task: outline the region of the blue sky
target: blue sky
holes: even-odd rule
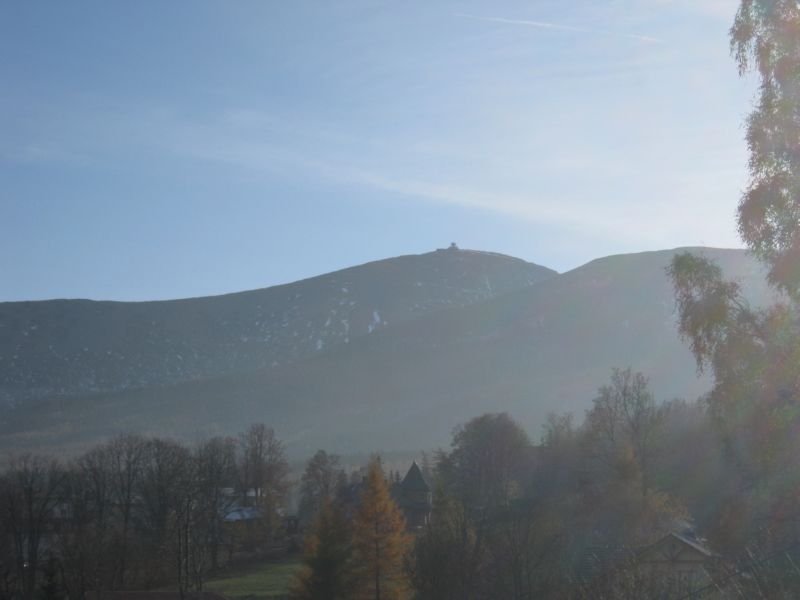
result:
[[[751,104],[753,81],[740,80],[728,52],[727,32],[736,8],[736,0],[484,1],[354,1],[104,2],[6,2],[0,11],[0,301],[64,297],[139,300],[215,294],[277,284],[388,256],[429,251],[448,244],[507,253],[563,271],[604,255],[689,245],[740,246],[734,226],[735,207],[746,180],[746,153],[741,122]]]

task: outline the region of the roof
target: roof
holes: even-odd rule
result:
[[[226,514],[224,518],[225,522],[247,521],[259,519],[262,517],[261,511],[257,508],[253,507],[237,507]]]
[[[430,492],[430,488],[416,462],[414,461],[408,471],[401,483],[401,486],[404,491],[415,491]]]
[[[712,558],[717,556],[700,542],[688,535],[676,532],[670,532],[649,546],[634,548],[619,546],[603,546],[586,548],[580,556],[577,566],[577,573],[580,580],[589,581],[603,574],[619,567],[631,564],[637,561],[643,561],[648,562],[645,557],[663,545],[671,539],[675,539],[706,558]]]
[[[578,560],[577,569],[578,578],[582,581],[587,582],[592,580],[616,568],[631,563],[635,556],[635,551],[629,548],[621,546],[598,546],[585,549]]]
[[[686,535],[675,532],[671,532],[650,546],[643,549],[641,553],[643,554],[665,543],[666,540],[672,538],[677,540],[699,553],[708,558],[713,557],[714,553],[706,547],[698,540],[693,539]]]

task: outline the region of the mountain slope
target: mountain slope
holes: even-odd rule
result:
[[[552,270],[504,255],[451,249],[378,261],[282,286],[220,296],[170,301],[133,303],[78,300],[0,303],[0,404],[19,404],[35,398],[127,390],[276,367],[395,324],[400,324],[444,308],[466,305],[522,288],[556,275]]]
[[[0,429],[0,444],[4,448],[48,445],[75,446],[117,431],[136,430],[184,436],[233,432],[256,420],[273,425],[297,455],[320,447],[349,452],[383,449],[415,449],[445,443],[453,426],[483,411],[509,410],[535,434],[548,411],[573,411],[579,417],[614,366],[630,366],[651,376],[653,389],[660,398],[678,396],[693,398],[707,389],[709,381],[696,378],[693,359],[676,334],[671,288],[664,270],[675,250],[609,257],[530,286],[466,306],[439,311],[358,338],[291,363],[241,374],[116,393],[41,400],[27,410],[10,413]],[[705,249],[705,253],[720,262],[727,273],[741,280],[754,302],[763,302],[769,297],[759,267],[742,251]]]

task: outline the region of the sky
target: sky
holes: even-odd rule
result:
[[[605,255],[696,245],[739,247],[734,213],[748,174],[742,121],[752,105],[754,81],[740,78],[729,54],[727,37],[737,0],[350,1],[56,1],[0,3],[0,301],[64,298],[151,300],[225,293],[284,283],[377,259],[432,250],[456,242],[461,247],[506,253],[562,271]]]

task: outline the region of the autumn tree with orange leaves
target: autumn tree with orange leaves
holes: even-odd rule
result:
[[[408,597],[408,582],[404,568],[405,558],[410,546],[410,537],[406,530],[405,521],[401,511],[391,498],[379,458],[375,457],[370,462],[359,505],[353,521],[353,543],[356,556],[358,589],[356,597],[365,600],[398,600]]]
[[[800,6],[796,0],[741,0],[731,32],[731,49],[742,75],[752,71],[760,80],[756,100],[746,123],[750,178],[738,208],[738,229],[749,250],[764,265],[777,302],[765,308],[751,306],[739,282],[726,280],[722,268],[705,257],[686,253],[676,255],[670,267],[678,307],[680,333],[690,344],[700,371],[709,370],[714,377],[714,386],[706,398],[731,467],[725,482],[727,490],[717,490],[722,508],[719,528],[728,540],[736,540],[740,550],[760,536],[776,549],[794,545],[796,527],[800,522],[800,470],[797,459],[800,448],[800,232],[800,26]]]

